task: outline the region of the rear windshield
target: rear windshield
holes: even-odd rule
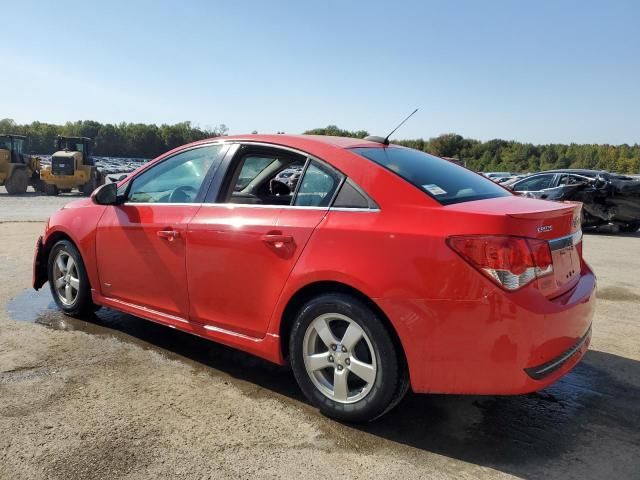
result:
[[[488,179],[453,163],[414,149],[392,146],[394,147],[363,147],[350,149],[354,152],[392,171],[422,190],[440,203],[444,205],[491,198],[511,196],[512,194]]]

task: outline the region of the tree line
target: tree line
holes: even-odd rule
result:
[[[556,168],[576,168],[601,169],[623,173],[640,173],[640,145],[576,144],[553,144],[539,145],[499,139],[480,141],[452,133],[430,138],[398,140],[394,143],[424,151],[438,156],[454,158],[462,161],[470,168],[477,171],[497,171],[532,172]],[[161,125],[134,123],[104,124],[89,120],[70,122],[60,125],[35,121],[29,124],[18,124],[10,119],[2,119],[0,123],[0,133],[11,133],[27,135],[28,139],[25,148],[26,153],[43,154],[53,153],[56,135],[82,136],[94,139],[93,154],[100,156],[152,158],[178,146],[197,140],[225,135],[228,130],[224,123],[212,128],[201,128],[188,122]],[[334,125],[303,132],[308,134],[346,136],[363,138],[369,134],[364,130],[352,131],[341,129]]]
[[[153,158],[167,151],[184,144],[202,139],[220,136],[227,134],[227,127],[222,124],[212,128],[201,128],[193,125],[189,122],[182,122],[171,125],[165,124],[161,125],[134,123],[104,124],[90,120],[68,122],[63,125],[59,125],[35,121],[29,124],[20,125],[10,119],[2,119],[0,123],[0,133],[14,133],[28,136],[25,146],[25,152],[35,154],[53,154],[55,137],[59,135],[88,137],[93,139],[92,154],[98,156],[128,157],[139,158]]]
[[[484,142],[452,133],[426,139],[394,140],[394,143],[417,149],[442,157],[454,158],[463,161],[466,166],[476,171],[493,171],[532,172],[560,168],[572,168],[601,169],[613,172],[639,174],[640,170],[640,145],[579,144],[552,144],[540,145],[497,139],[489,140]],[[305,134],[333,135],[363,138],[369,134],[365,131],[347,131],[331,125],[324,128],[319,128],[306,131]]]

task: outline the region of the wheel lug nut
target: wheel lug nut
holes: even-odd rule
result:
[[[342,346],[342,352],[347,352],[347,348],[344,346]]]
[[[332,343],[331,348],[333,351],[336,351],[337,347],[334,343],[333,345]]]
[[[340,372],[343,368],[343,367],[342,365],[338,365],[337,368]]]
[[[328,359],[329,362],[333,362],[334,360],[333,356],[329,356]]]
[[[345,361],[346,365],[350,365],[350,359],[347,358]]]

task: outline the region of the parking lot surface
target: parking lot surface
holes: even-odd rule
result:
[[[553,386],[535,394],[515,397],[423,395],[408,395],[398,407],[378,422],[362,426],[344,425],[323,417],[304,400],[290,372],[251,356],[144,320],[105,309],[89,319],[77,320],[64,317],[54,309],[48,287],[37,293],[29,289],[33,248],[47,215],[72,197],[8,197],[0,191],[0,479],[81,478],[330,478],[337,476],[348,478],[640,478],[640,235],[585,234],[584,254],[598,275],[599,293],[591,349],[574,371]]]

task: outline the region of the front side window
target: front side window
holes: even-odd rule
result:
[[[554,174],[548,174],[544,175],[537,175],[530,178],[525,179],[519,182],[514,185],[514,191],[538,191],[546,189],[551,188],[554,178]]]
[[[198,198],[206,176],[214,164],[218,162],[223,146],[219,145],[210,145],[203,147],[192,149],[175,155],[148,169],[134,179],[128,194],[128,201],[134,203],[194,203]]]
[[[311,161],[308,166],[300,182],[295,201],[295,206],[305,206],[328,207],[341,181],[341,175],[334,170],[315,161]]]
[[[270,165],[278,159],[272,157],[256,155],[249,155],[244,158],[234,189],[237,192],[243,190],[253,180]]]
[[[417,187],[443,205],[508,196],[513,195],[492,181],[452,162],[430,155],[418,150],[401,147],[392,146],[388,147],[362,147],[350,149],[351,151],[390,170]]]

